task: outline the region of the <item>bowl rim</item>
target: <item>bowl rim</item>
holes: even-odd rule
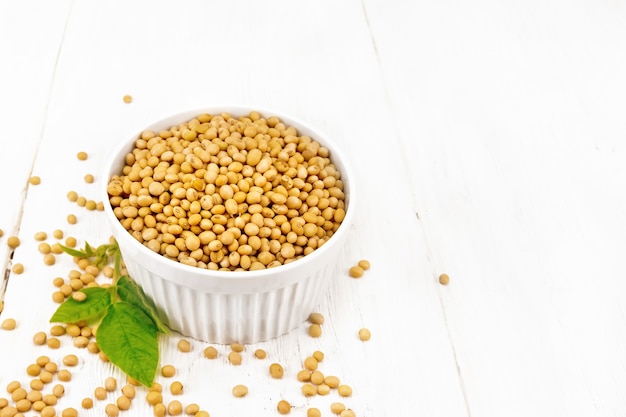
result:
[[[330,137],[300,119],[285,113],[260,106],[242,105],[224,105],[222,106],[207,106],[192,108],[162,117],[137,131],[131,136],[119,141],[106,159],[100,193],[103,197],[104,211],[114,231],[113,236],[122,235],[127,237],[126,241],[153,263],[165,262],[168,268],[186,274],[191,274],[209,279],[226,280],[237,282],[253,279],[260,284],[273,278],[278,274],[285,274],[300,270],[304,266],[314,263],[330,251],[339,249],[334,247],[344,240],[349,232],[355,216],[355,193],[354,174],[350,165],[343,152]],[[288,126],[294,126],[300,135],[305,134],[329,149],[331,159],[334,165],[338,166],[344,186],[346,209],[344,219],[335,233],[323,245],[307,255],[295,261],[270,268],[259,270],[233,271],[211,270],[189,265],[167,258],[151,250],[134,238],[122,225],[113,212],[108,196],[107,187],[115,166],[122,163],[118,158],[132,150],[134,142],[143,131],[165,129],[177,124],[183,123],[203,113],[215,115],[227,113],[235,117],[245,115],[255,110],[266,118],[275,116]],[[182,282],[173,276],[162,278],[174,282]],[[293,276],[293,282],[298,281],[301,277]]]

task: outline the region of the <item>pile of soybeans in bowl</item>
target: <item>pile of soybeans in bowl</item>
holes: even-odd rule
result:
[[[113,213],[124,228],[139,242],[154,252],[183,264],[210,270],[235,271],[251,271],[275,267],[293,262],[312,253],[326,243],[339,228],[346,215],[347,201],[340,170],[333,162],[329,148],[275,116],[264,117],[258,110],[238,116],[225,112],[214,114],[203,113],[163,130],[144,130],[135,141],[133,149],[125,155],[124,165],[119,174],[110,175],[106,189]]]

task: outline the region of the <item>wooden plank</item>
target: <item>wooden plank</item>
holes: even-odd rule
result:
[[[4,198],[0,214],[0,228],[5,235],[0,240],[0,300],[2,300],[6,284],[4,271],[11,267],[12,250],[6,246],[6,240],[9,236],[18,235],[22,216],[23,204],[30,187],[28,181],[31,175],[39,175],[33,168],[37,147],[43,134],[49,98],[59,50],[62,43],[70,2],[66,1],[39,5],[39,2],[27,1],[23,2],[0,2],[0,25],[3,35],[0,39],[0,54],[2,61],[0,68],[0,111],[3,128],[2,150],[0,154],[0,174],[3,191],[8,198]]]
[[[227,346],[218,346],[222,357],[213,363],[202,358],[205,343],[193,342],[193,352],[183,356],[176,348],[177,336],[161,339],[161,364],[175,363],[186,391],[178,398],[185,404],[196,402],[215,415],[241,415],[274,410],[281,397],[291,402],[297,416],[313,405],[327,415],[330,402],[342,401],[360,416],[401,415],[412,408],[430,415],[467,415],[442,308],[432,255],[428,252],[422,226],[416,218],[405,168],[398,164],[403,153],[394,137],[394,114],[388,109],[370,33],[360,2],[296,4],[285,0],[270,6],[254,3],[211,3],[193,1],[177,4],[153,2],[149,7],[133,2],[74,2],[59,60],[45,130],[35,166],[45,180],[37,193],[28,194],[22,232],[30,238],[37,230],[60,228],[81,242],[100,243],[110,234],[99,212],[88,212],[64,199],[69,189],[97,200],[96,187],[104,179],[99,175],[112,144],[129,136],[160,116],[199,106],[238,103],[277,109],[300,118],[328,133],[351,157],[359,181],[360,209],[342,262],[336,266],[336,277],[320,310],[326,317],[322,338],[309,338],[305,325],[280,339],[247,347],[241,368],[226,363]],[[58,257],[55,266],[46,267],[37,259],[35,242],[28,238],[22,250],[27,270],[19,279],[11,279],[7,300],[31,299],[36,311],[21,303],[8,304],[4,314],[18,318],[18,330],[1,333],[0,387],[16,378],[26,382],[23,369],[40,354],[48,354],[58,362],[67,353],[77,354],[81,362],[56,410],[77,405],[111,374],[123,382],[122,374],[62,337],[62,347],[57,352],[23,343],[36,331],[48,329],[47,319],[57,307],[49,300],[54,276],[65,277],[74,266],[68,257]],[[352,397],[341,399],[336,394],[304,399],[294,375],[314,349],[326,353],[322,371],[336,374],[355,389]],[[360,281],[347,277],[347,269],[362,257],[370,260],[373,266]],[[278,382],[267,378],[267,366],[274,361],[284,364],[288,376]],[[230,386],[243,382],[251,388],[249,397],[240,401],[230,396]],[[132,407],[137,416],[151,413],[141,394]],[[356,333],[361,326],[371,328],[372,340],[363,344]],[[267,361],[255,361],[250,355],[258,346],[268,351]],[[81,415],[101,415],[106,402],[98,402],[93,410],[81,411]],[[63,223],[68,212],[79,216],[75,227]],[[96,175],[96,184],[85,184],[81,178],[88,172]],[[74,156],[80,149],[89,153],[89,160],[80,162]],[[134,96],[131,105],[121,102],[125,93]],[[158,377],[167,392],[171,380]],[[166,392],[166,402],[176,398]]]
[[[623,284],[626,222],[622,214],[625,203],[623,138],[626,84],[623,75],[626,68],[624,7],[614,2],[559,2],[527,3],[518,7],[492,2],[468,5],[449,2],[391,4],[371,1],[365,3],[373,33],[406,170],[412,181],[413,205],[420,215],[435,270],[450,273],[451,285],[441,289],[441,298],[467,398],[468,411],[473,416],[512,415],[578,415],[609,416],[624,412],[625,358]]]

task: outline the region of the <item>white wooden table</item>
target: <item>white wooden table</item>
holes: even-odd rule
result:
[[[626,56],[626,2],[619,0],[549,0],[541,2],[364,1],[179,1],[0,1],[0,183],[3,196],[0,211],[0,265],[5,272],[0,291],[4,305],[0,320],[16,319],[15,330],[0,330],[0,398],[11,398],[5,387],[14,380],[28,387],[27,366],[43,354],[60,364],[66,354],[76,354],[80,360],[54,409],[76,408],[81,416],[102,416],[106,405],[120,396],[119,390],[85,411],[80,403],[111,375],[124,385],[124,374],[62,336],[59,350],[33,344],[32,337],[38,331],[49,332],[54,277],[65,277],[74,265],[68,256],[59,256],[54,266],[45,266],[33,234],[59,229],[83,242],[102,243],[111,235],[101,212],[90,212],[66,200],[68,190],[96,199],[104,161],[114,144],[164,115],[202,106],[242,104],[283,110],[327,132],[351,156],[362,197],[341,270],[366,257],[373,267],[359,280],[337,275],[318,310],[327,317],[320,339],[308,337],[306,324],[277,340],[246,346],[242,366],[227,364],[228,346],[215,345],[222,355],[212,362],[202,356],[206,343],[193,341],[190,354],[177,351],[178,335],[160,338],[161,364],[175,364],[185,392],[176,398],[166,391],[173,379],[157,378],[164,388],[164,402],[196,403],[213,416],[278,415],[275,404],[283,398],[292,404],[291,415],[304,416],[311,406],[330,416],[330,402],[341,401],[359,416],[618,416],[626,414]],[[325,353],[322,371],[337,375],[355,391],[349,399],[332,394],[305,398],[294,375],[315,349]],[[119,415],[152,416],[141,387],[130,409]],[[285,365],[284,379],[271,380],[266,369],[272,361]],[[239,383],[249,386],[248,397],[233,398],[230,387]],[[360,327],[371,328],[372,340],[361,343],[356,334]],[[9,235],[18,235],[22,243],[14,252],[6,246]],[[261,362],[251,355],[256,348],[266,349],[269,357]],[[15,262],[25,265],[22,275],[9,272]],[[450,274],[448,286],[437,283],[440,273]],[[95,185],[82,180],[88,172],[97,176]],[[41,176],[41,185],[28,185],[29,177]],[[71,212],[79,219],[75,226],[65,222]],[[75,158],[80,150],[90,154],[85,162]]]

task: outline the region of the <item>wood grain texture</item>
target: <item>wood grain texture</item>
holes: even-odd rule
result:
[[[427,243],[436,267],[450,274],[452,283],[442,293],[442,303],[466,393],[468,410],[472,416],[505,415],[611,415],[623,412],[624,325],[623,310],[624,234],[624,144],[623,95],[626,84],[621,76],[626,66],[623,21],[623,3],[553,2],[526,4],[519,8],[491,2],[488,9],[445,2],[436,6],[423,4],[387,6],[371,2],[370,19],[397,128],[399,144],[412,182],[416,208],[424,224]],[[411,38],[400,54],[396,44]],[[391,18],[396,22],[394,31],[388,29]]]
[[[194,340],[192,353],[182,355],[175,346],[179,336],[161,338],[161,364],[175,364],[186,391],[179,399],[185,404],[195,401],[214,415],[273,414],[280,398],[290,400],[295,415],[305,415],[306,407],[317,406],[327,415],[332,401],[342,401],[360,416],[397,414],[417,404],[402,388],[406,382],[420,393],[417,406],[433,415],[463,415],[465,410],[431,265],[426,256],[423,234],[405,190],[410,188],[409,182],[397,169],[398,149],[391,146],[389,157],[379,160],[381,139],[393,137],[376,55],[361,2],[303,4],[280,1],[269,7],[252,3],[226,4],[195,2],[178,5],[129,3],[73,2],[56,68],[48,109],[41,121],[45,128],[41,143],[33,143],[32,161],[45,182],[27,197],[20,229],[26,243],[14,255],[26,265],[26,272],[9,280],[3,317],[16,317],[20,326],[13,332],[0,332],[0,386],[14,379],[27,383],[23,369],[41,353],[58,360],[71,351],[82,359],[66,394],[57,407],[76,406],[110,375],[124,381],[120,372],[62,338],[63,348],[54,352],[28,343],[35,331],[48,329],[47,319],[56,307],[50,300],[52,277],[65,276],[75,265],[63,255],[52,268],[41,264],[32,235],[39,230],[64,229],[68,234],[95,244],[105,241],[110,233],[99,212],[88,212],[64,198],[71,189],[88,198],[97,199],[96,186],[81,181],[86,172],[96,175],[96,182],[105,181],[99,175],[112,144],[139,131],[144,125],[167,114],[200,106],[246,104],[283,111],[300,118],[329,134],[351,157],[359,181],[360,207],[350,241],[332,284],[319,309],[326,317],[321,339],[309,338],[306,324],[279,339],[246,347],[243,366],[235,367],[226,362],[227,346],[217,346],[221,357],[211,362],[202,357],[205,344]],[[321,370],[336,375],[355,389],[352,398],[341,399],[335,394],[306,399],[294,377],[304,358],[317,349],[327,354]],[[360,281],[348,277],[347,269],[361,258],[371,259],[373,267]],[[267,369],[272,361],[282,363],[287,371],[284,380],[270,380]],[[238,382],[248,385],[251,393],[244,399],[233,398],[229,389]],[[374,337],[365,344],[356,335],[360,327],[370,327]],[[142,398],[132,404],[138,416],[152,413]],[[93,410],[82,410],[81,415],[100,415],[106,403],[100,401]],[[251,357],[258,346],[269,352],[264,362]],[[389,202],[382,200],[381,191],[390,188],[399,190]],[[68,212],[78,215],[78,223],[71,227],[64,222]],[[74,155],[80,150],[90,153],[88,161],[78,161]],[[122,103],[123,94],[133,95],[132,105]],[[166,389],[171,381],[157,377]],[[17,300],[30,299],[30,308]],[[166,393],[166,402],[175,399]]]
[[[77,267],[68,256],[59,256],[54,266],[44,266],[33,234],[60,228],[69,236],[94,244],[105,242],[111,233],[102,214],[85,210],[65,198],[70,189],[97,202],[105,161],[113,146],[165,115],[203,106],[240,104],[289,113],[328,134],[347,153],[357,178],[358,214],[331,285],[318,310],[327,318],[320,339],[309,338],[306,324],[275,340],[246,346],[240,367],[227,364],[228,346],[215,345],[221,356],[209,361],[201,353],[208,344],[192,340],[190,354],[177,351],[178,334],[159,339],[161,365],[175,364],[175,378],[156,377],[165,389],[165,402],[197,403],[213,416],[278,415],[275,404],[283,398],[292,404],[292,415],[305,416],[307,407],[318,407],[328,416],[331,401],[342,401],[360,416],[615,416],[626,412],[624,289],[626,233],[626,121],[626,7],[621,1],[560,1],[509,3],[482,0],[477,3],[352,0],[342,2],[158,1],[66,1],[52,5],[35,0],[0,4],[0,107],[5,135],[0,153],[0,181],[5,196],[0,217],[0,266],[23,262],[24,274],[9,274],[0,320],[16,318],[17,330],[0,332],[0,399],[10,381],[30,382],[24,369],[42,354],[58,362],[71,352],[81,359],[56,408],[76,407],[84,417],[103,415],[105,405],[116,400],[117,392],[87,411],[79,403],[110,375],[124,383],[123,373],[62,337],[58,351],[31,344],[33,333],[50,329],[52,280]],[[315,349],[325,353],[321,371],[338,376],[355,390],[351,397],[342,399],[335,393],[305,399],[294,376]],[[364,257],[373,265],[360,280],[348,277],[347,269]],[[128,413],[152,416],[142,388]],[[285,378],[271,380],[267,367],[273,362],[284,364]],[[24,242],[11,256],[5,237],[17,232]],[[247,384],[250,394],[236,399],[229,393],[234,384]],[[166,390],[174,379],[184,383],[183,395],[174,397]],[[356,334],[361,326],[372,330],[372,340],[362,343]],[[26,187],[29,175],[40,175],[42,185]],[[444,271],[452,277],[449,285],[441,286],[436,279]],[[268,351],[265,361],[252,357],[257,347]],[[76,226],[65,222],[69,212],[79,217]],[[88,152],[89,160],[78,161],[77,151]],[[95,175],[95,185],[82,180],[87,173]],[[121,101],[125,93],[134,97],[130,105]]]
[[[3,129],[0,156],[0,171],[3,177],[2,184],[5,195],[0,213],[0,227],[6,237],[18,234],[24,202],[28,191],[28,180],[31,175],[39,175],[33,168],[34,157],[37,153],[37,148],[42,139],[49,99],[59,51],[63,41],[64,31],[70,3],[62,1],[54,5],[42,4],[38,9],[33,11],[27,2],[14,3],[0,2],[0,25],[2,29],[2,36],[0,40],[0,54],[2,61],[0,68],[0,110]],[[0,244],[0,269],[10,268],[11,250],[4,244]],[[0,277],[0,299],[6,285],[4,273]],[[16,16],[29,16],[29,22],[27,26],[23,19]],[[38,31],[32,31],[31,27],[37,27]]]

